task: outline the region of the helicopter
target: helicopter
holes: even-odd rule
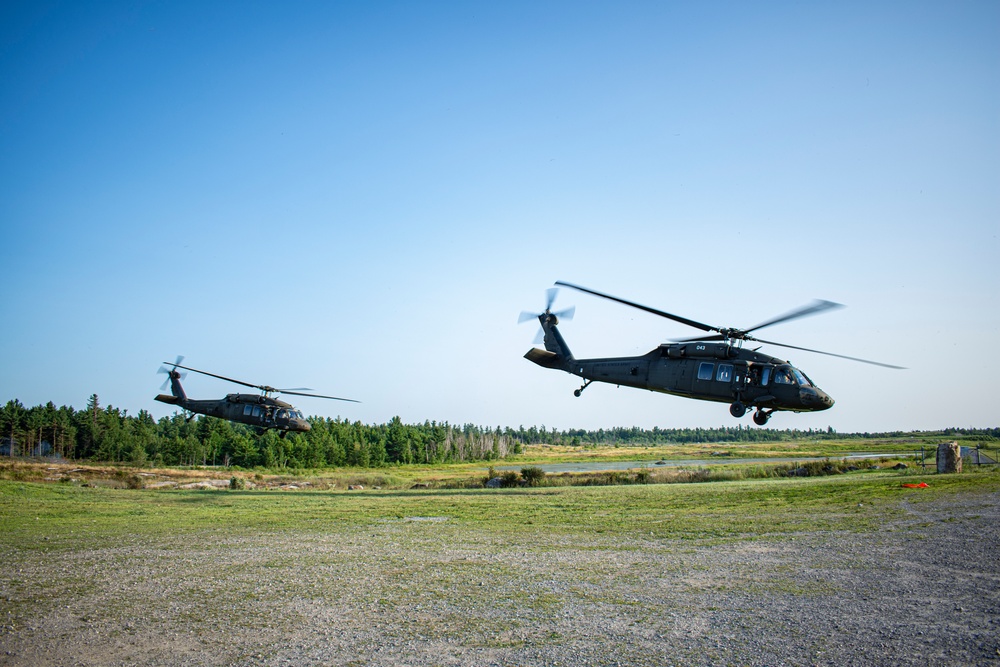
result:
[[[179,407],[190,414],[187,418],[188,422],[198,413],[252,426],[261,433],[269,429],[281,430],[281,437],[285,437],[290,432],[307,432],[312,428],[298,408],[271,395],[280,393],[352,402],[359,402],[351,399],[307,393],[302,391],[312,391],[306,388],[278,389],[264,385],[257,385],[181,365],[184,357],[178,356],[175,362],[164,362],[157,372],[169,375],[161,387],[161,393],[170,384],[171,394],[158,394],[155,400]],[[196,400],[188,398],[181,384],[181,380],[185,375],[176,369],[183,369],[260,390],[261,394],[246,394],[232,393],[221,399]]]
[[[826,410],[834,406],[834,399],[814,384],[808,376],[789,362],[742,346],[749,341],[832,356],[894,369],[903,369],[899,366],[755,338],[751,333],[762,328],[842,307],[831,301],[819,300],[747,329],[715,327],[571,283],[558,280],[555,284],[633,307],[714,334],[697,338],[682,339],[662,344],[642,356],[584,359],[575,359],[558,329],[559,317],[570,320],[576,308],[555,312],[551,309],[559,289],[549,288],[545,311],[541,313],[521,312],[520,323],[537,318],[542,328],[538,342],[544,342],[544,350],[534,347],[525,354],[525,358],[545,368],[561,370],[583,378],[584,384],[573,392],[578,398],[593,381],[654,391],[699,400],[728,403],[732,417],[740,418],[753,409],[753,422],[760,426],[765,425],[773,413],[778,411],[811,412]]]

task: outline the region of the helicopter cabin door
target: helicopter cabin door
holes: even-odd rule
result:
[[[733,363],[727,362],[699,361],[697,367],[697,371],[693,382],[692,391],[694,395],[704,399],[727,401],[732,400],[736,388],[737,376],[742,380],[743,372],[736,373],[736,367]]]

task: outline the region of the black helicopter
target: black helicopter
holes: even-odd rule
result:
[[[181,365],[182,356],[178,356],[174,363],[166,362],[157,372],[168,374],[168,378],[161,387],[161,392],[170,384],[172,394],[168,395],[162,393],[154,398],[158,401],[177,406],[190,413],[189,420],[197,413],[253,426],[261,432],[270,429],[282,430],[282,438],[289,432],[307,432],[312,427],[297,407],[271,396],[278,393],[353,402],[359,402],[351,399],[307,393],[305,388],[289,389],[278,389],[264,385],[257,385]],[[260,390],[261,394],[229,394],[223,399],[196,400],[187,398],[180,381],[186,375],[179,372],[178,368],[198,373]]]
[[[523,356],[542,367],[561,370],[583,378],[585,383],[573,392],[577,397],[594,381],[665,393],[700,400],[729,403],[731,415],[742,418],[750,408],[754,410],[753,421],[762,427],[776,411],[808,412],[826,410],[833,406],[834,400],[817,386],[800,370],[784,360],[742,347],[745,342],[755,342],[822,354],[895,369],[903,367],[760,339],[752,336],[751,332],[780,323],[841,307],[836,303],[820,300],[747,329],[715,327],[570,283],[557,280],[556,284],[646,311],[716,335],[665,343],[642,356],[587,359],[574,358],[558,329],[559,317],[571,318],[575,308],[553,313],[551,309],[558,290],[550,287],[545,311],[541,313],[522,312],[519,322],[537,318],[541,325],[545,350],[533,348]]]

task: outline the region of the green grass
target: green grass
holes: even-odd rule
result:
[[[742,539],[818,530],[870,530],[893,518],[903,497],[912,504],[961,491],[1000,491],[1000,471],[977,471],[955,475],[883,472],[800,479],[754,480],[699,484],[592,487],[550,487],[492,490],[350,491],[160,491],[81,487],[72,485],[0,481],[0,546],[49,551],[111,543],[123,536],[139,539],[212,533],[238,535],[274,532],[327,534],[404,520],[431,521],[503,534],[554,536],[569,533],[625,538]],[[930,488],[913,490],[900,487],[902,482],[928,482]]]

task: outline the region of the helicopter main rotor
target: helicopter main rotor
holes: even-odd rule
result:
[[[833,309],[842,308],[841,304],[824,300],[817,300],[812,303],[771,319],[747,329],[717,327],[693,320],[584,287],[563,281],[556,281],[555,285],[560,285],[632,307],[708,332],[713,332],[717,335],[676,340],[675,342],[722,341],[730,345],[731,341],[750,341],[831,356],[893,369],[904,369],[902,367],[879,362],[761,339],[749,334],[754,331],[777,324],[813,315]]]
[[[309,393],[304,393],[304,391],[312,391],[307,388],[281,389],[275,388],[268,385],[258,385],[193,368],[184,366],[179,363],[184,359],[180,355],[175,362],[162,362],[173,367],[173,371],[166,371],[164,367],[161,367],[160,372],[176,373],[176,368],[180,368],[193,372],[213,377],[240,385],[260,390],[266,396],[272,394],[282,394],[303,396],[350,402],[360,402],[352,399]]]

